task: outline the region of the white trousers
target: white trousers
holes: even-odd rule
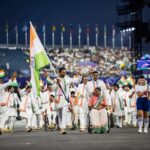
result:
[[[122,128],[122,116],[115,116],[115,122],[116,120],[115,125]]]
[[[68,110],[68,105],[64,106],[62,108],[58,108],[58,116],[59,128],[64,129],[66,128],[67,124]]]
[[[2,129],[6,126],[5,125],[9,118],[6,112],[4,112],[0,114],[0,129]]]
[[[48,113],[48,117],[49,125],[56,124],[56,119],[57,113],[55,111],[51,111],[53,112]]]
[[[33,126],[36,130],[36,128],[42,126],[42,124],[41,120],[42,122],[41,118],[42,118],[41,114],[34,114],[32,120],[32,128]]]
[[[8,125],[9,129],[13,129],[16,119],[16,116],[9,116],[8,123]]]
[[[132,125],[136,126],[137,124],[137,113],[138,112],[135,111],[131,112],[131,121]]]
[[[87,115],[89,114],[85,113],[80,113],[79,116],[80,124],[80,128],[85,129],[87,126]]]

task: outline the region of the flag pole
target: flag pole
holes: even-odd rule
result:
[[[106,49],[107,45],[107,32],[106,25],[104,25],[104,46]]]
[[[89,26],[87,24],[87,32],[86,30],[87,34],[87,47],[89,50]]]
[[[131,33],[129,36],[129,47],[131,50]]]
[[[9,45],[9,28],[8,23],[7,21],[6,28],[6,38],[7,48]]]
[[[72,49],[72,25],[70,23],[70,49]]]
[[[81,28],[79,24],[78,26],[78,41],[79,49],[81,46]]]
[[[52,44],[53,50],[55,47],[55,32],[56,28],[54,24],[52,24]]]
[[[44,48],[46,45],[46,27],[44,23],[43,25],[43,40]]]
[[[121,39],[121,49],[123,49],[123,31],[120,31]]]
[[[9,32],[7,31],[6,35],[7,47],[9,46]]]
[[[112,46],[114,50],[115,48],[115,28],[113,24],[112,29]]]
[[[72,49],[72,33],[70,31],[70,49]]]
[[[18,46],[18,27],[16,23],[16,46]]]
[[[52,46],[54,50],[55,44],[55,34],[53,30],[52,35]]]
[[[96,24],[95,31],[95,41],[96,39],[95,44],[97,48],[98,46],[98,26]]]

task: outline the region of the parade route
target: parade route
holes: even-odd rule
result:
[[[57,131],[52,131],[48,130],[46,133],[44,130],[37,130],[30,133],[26,133],[22,127],[21,125],[19,128],[15,129],[15,133],[11,134],[10,133],[6,133],[1,136],[0,137],[0,150],[13,150],[11,149],[20,150],[33,150],[31,149],[40,150],[101,150],[106,150],[110,149],[121,150],[125,149],[128,150],[132,149],[133,150],[149,150],[150,148],[150,133],[146,134],[138,134],[137,132],[137,128],[124,128],[120,129],[116,128],[111,129],[111,132],[108,134],[95,134],[81,133],[77,130],[71,131],[69,129],[66,135],[62,135]]]

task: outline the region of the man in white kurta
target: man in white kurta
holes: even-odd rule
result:
[[[66,69],[64,68],[60,68],[59,71],[59,78],[58,76],[57,81],[53,86],[53,88],[56,94],[56,104],[58,115],[59,127],[61,130],[61,132],[62,134],[66,134],[66,131],[65,131],[67,124],[68,110],[69,102],[70,92],[69,88],[71,83],[75,81],[67,76],[66,75]]]
[[[114,115],[116,123],[115,122],[116,127],[120,127],[121,129],[122,125],[122,121],[124,114],[124,102],[123,104],[124,99],[123,95],[122,90],[120,90],[118,85],[116,84],[113,85],[113,90],[112,90],[110,95],[112,102],[113,115]]]
[[[26,93],[22,98],[21,96],[22,101],[21,102],[19,110],[20,108],[20,116],[26,119],[27,123],[26,126],[27,130],[25,131],[30,132],[32,131],[32,125],[33,113],[36,112],[36,107],[33,94],[31,91],[31,87],[29,86],[27,87],[26,88]]]
[[[101,89],[101,94],[106,98],[107,104],[111,106],[111,100],[108,90],[107,91],[105,83],[101,80],[98,79],[99,76],[97,71],[94,71],[92,75],[93,75],[93,79],[87,83],[88,89],[88,91],[91,97],[93,95],[93,91],[94,91],[96,87],[100,87]]]
[[[17,94],[15,93],[14,92],[14,88],[15,87],[11,86],[9,87],[8,88],[8,92],[5,92],[4,101],[2,102],[4,107],[6,107],[5,114],[7,115],[2,119],[2,123],[1,121],[3,128],[5,124],[7,121],[8,123],[8,127],[10,132],[13,132],[13,127],[16,120],[17,114],[17,104],[21,103],[20,102]]]

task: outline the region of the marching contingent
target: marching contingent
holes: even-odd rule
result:
[[[138,127],[138,133],[148,133],[149,115],[148,117],[149,107],[148,98],[150,91],[146,79],[142,76],[138,78],[137,82],[132,78],[124,80],[122,78],[116,83],[112,85],[106,85],[103,81],[99,79],[99,75],[97,71],[93,71],[91,80],[89,80],[88,74],[81,75],[79,72],[78,78],[71,78],[66,75],[66,69],[62,67],[59,70],[59,76],[53,80],[48,77],[46,85],[41,79],[40,84],[40,96],[36,96],[33,92],[31,83],[27,81],[27,85],[22,89],[19,88],[16,79],[16,74],[14,73],[12,78],[6,83],[3,83],[2,77],[0,80],[0,99],[1,97],[0,106],[0,133],[7,132],[14,132],[14,126],[19,108],[21,118],[26,120],[26,125],[25,127],[27,132],[31,132],[35,129],[42,129],[46,123],[48,123],[48,128],[52,130],[55,129],[59,129],[61,134],[66,134],[66,129],[68,128],[72,130],[78,129],[82,132],[86,132],[86,130],[93,133],[105,133],[109,132],[109,128],[114,126],[118,128],[122,128],[127,126]],[[47,117],[48,122],[45,121],[45,117]],[[144,124],[144,130],[142,129]]]
[[[149,110],[150,88],[147,81],[142,75],[136,80],[131,75],[126,79],[123,75],[120,80],[112,85],[104,82],[105,81],[99,79],[99,71],[93,71],[92,74],[84,73],[84,74],[77,70],[77,76],[71,78],[67,75],[67,71],[65,67],[59,67],[57,74],[52,66],[52,68],[57,75],[54,79],[47,73],[46,81],[42,81],[39,77],[39,71],[46,65],[52,65],[45,54],[44,49],[31,23],[30,24],[30,58],[31,80],[27,82],[26,86],[23,89],[19,88],[17,81],[17,74],[13,73],[12,77],[7,83],[3,83],[4,72],[0,71],[0,134],[7,132],[13,133],[17,115],[19,114],[21,118],[26,120],[25,128],[27,132],[31,132],[37,129],[39,130],[45,127],[46,130],[48,124],[48,127],[51,131],[55,129],[59,130],[61,134],[66,134],[68,128],[71,130],[75,130],[79,129],[80,132],[99,133],[109,133],[111,127],[122,128],[130,126],[134,127],[138,127],[138,133],[148,133],[149,121]]]

